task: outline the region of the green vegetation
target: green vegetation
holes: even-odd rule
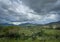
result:
[[[45,28],[47,27],[35,26],[0,26],[0,42],[60,42],[60,29],[59,31],[60,28],[55,28],[55,29],[51,27]]]

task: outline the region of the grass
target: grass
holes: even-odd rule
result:
[[[3,34],[3,35],[7,32],[14,32],[12,33],[16,32],[20,34],[23,33],[24,33],[24,34],[29,36],[38,32],[41,32],[41,29],[43,31],[42,34],[44,35],[40,36],[36,36],[36,39],[34,40],[33,41],[31,37],[25,40],[24,40],[17,38],[18,39],[12,38],[5,38],[7,37],[0,38],[0,42],[60,42],[60,34],[60,30],[52,29],[48,29],[42,28],[42,29],[37,26],[29,27],[31,28],[26,27],[14,26],[8,26],[6,27],[2,27],[4,28],[0,30],[0,35]],[[57,36],[58,38],[56,38]],[[58,36],[59,36],[59,37],[58,37]]]

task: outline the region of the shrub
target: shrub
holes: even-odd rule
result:
[[[16,33],[11,33],[7,32],[5,35],[5,37],[12,38],[17,38],[15,39],[20,38],[20,34]]]

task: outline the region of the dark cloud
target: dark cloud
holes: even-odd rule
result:
[[[4,23],[7,22],[7,23],[16,21],[17,22],[32,22],[32,20],[34,24],[35,22],[38,23],[38,22],[41,23],[45,23],[49,22],[60,21],[60,0],[0,0],[0,23]]]
[[[43,16],[44,15],[46,16],[48,14],[58,14],[57,19],[55,20],[60,20],[60,16],[59,18],[60,14],[60,0],[22,0],[25,4],[26,5],[28,6],[36,12],[41,15]],[[43,15],[42,15],[42,14],[43,14]]]
[[[45,12],[43,13],[48,12],[53,8],[55,8],[55,5],[58,0],[22,0],[24,3],[35,11],[39,13]]]

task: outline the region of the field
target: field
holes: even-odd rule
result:
[[[38,26],[0,26],[0,42],[60,42],[60,30],[58,29],[49,28],[45,28]]]

